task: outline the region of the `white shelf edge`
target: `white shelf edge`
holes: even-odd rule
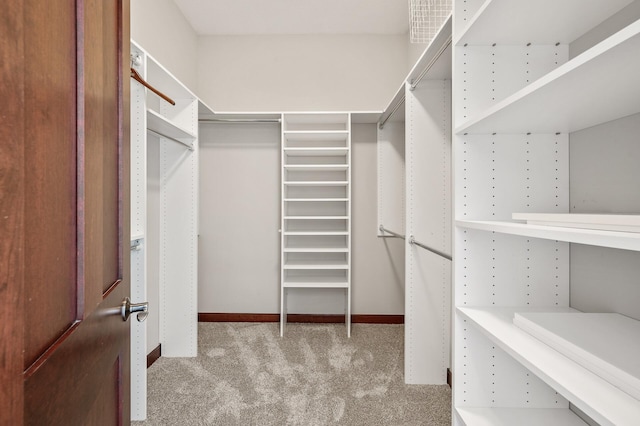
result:
[[[286,236],[345,236],[349,235],[348,231],[285,231],[284,234]]]
[[[562,65],[510,96],[464,122],[455,128],[455,134],[459,135],[467,133],[478,133],[482,134],[500,130],[496,129],[478,131],[474,129],[475,125],[479,127],[499,114],[514,108],[519,108],[518,103],[525,102],[534,95],[538,95],[545,90],[549,91],[549,96],[553,96],[555,91],[548,89],[563,79],[572,79],[572,74],[579,72],[580,68],[599,59],[603,55],[607,54],[617,47],[640,34],[640,21],[636,21],[568,62]],[[621,118],[634,113],[640,111],[640,105],[633,111],[629,111],[617,117],[612,117],[599,121],[578,125],[567,125],[548,131],[572,132],[617,118]],[[517,131],[509,130],[502,133],[520,133],[530,131],[534,131],[536,126],[532,124],[529,128]],[[592,110],[598,103],[590,103],[581,107],[587,110]],[[576,111],[572,110],[570,114],[577,115]],[[610,108],[607,104],[599,108]],[[554,102],[547,102],[548,105],[554,105]]]
[[[518,311],[525,312],[571,310],[571,308],[533,308],[527,307],[493,308],[457,307],[456,311],[474,324],[479,330],[511,356],[596,421],[604,425],[633,425],[640,416],[640,401],[619,389],[520,329],[512,324],[513,314]]]
[[[350,201],[346,198],[285,198],[284,201],[287,202],[345,202]]]
[[[180,139],[195,140],[197,137],[192,133],[182,128],[157,112],[147,108],[147,128],[169,137]]]
[[[347,253],[349,248],[294,248],[285,248],[283,252],[290,253]]]
[[[283,184],[286,186],[347,186],[349,181],[285,181]]]
[[[326,282],[320,280],[313,282],[284,282],[283,285],[284,288],[347,288],[350,286],[346,281],[341,283],[337,282]]]
[[[513,222],[499,221],[486,221],[456,220],[456,226],[469,229],[474,229],[493,232],[559,241],[605,247],[636,251],[640,251],[640,234],[628,232],[594,230],[590,229],[534,225]]]
[[[283,134],[288,135],[338,135],[345,136],[349,134],[349,130],[338,129],[334,130],[283,130]]]
[[[460,46],[466,43],[483,44],[493,43],[506,44],[524,44],[528,42],[549,44],[558,42],[568,44],[605,19],[611,16],[632,2],[632,0],[608,0],[604,2],[590,2],[578,1],[561,3],[554,0],[539,1],[530,3],[530,8],[526,9],[527,3],[492,0],[486,0],[454,40],[455,46]],[[532,31],[538,31],[538,34],[518,35],[517,40],[512,37],[514,24],[519,30]],[[591,9],[576,16],[577,2],[579,7]],[[525,10],[519,15],[513,12],[510,7],[522,9],[524,4]],[[511,22],[494,18],[504,16],[511,16]],[[478,41],[472,33],[481,34],[482,39]],[[547,12],[553,10],[552,16]],[[539,25],[542,21],[546,25]]]
[[[144,234],[135,234],[130,236],[130,241],[133,241],[143,239],[145,238]]]
[[[347,220],[350,218],[347,216],[284,216],[285,221],[286,220]]]
[[[310,164],[301,165],[293,164],[287,164],[283,166],[285,169],[300,170],[315,170],[338,171],[343,171],[348,169],[348,164],[335,164],[337,165],[329,164],[320,164],[316,165]]]
[[[349,265],[340,263],[336,263],[332,264],[330,263],[318,264],[310,263],[306,263],[290,264],[286,263],[283,265],[283,269],[288,270],[345,270],[349,268]]]
[[[462,407],[458,406],[455,410],[459,418],[467,426],[538,426],[542,425],[547,426],[585,426],[588,425],[573,412],[567,408],[513,408],[491,407]]]

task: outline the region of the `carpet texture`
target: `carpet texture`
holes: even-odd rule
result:
[[[451,425],[449,386],[405,385],[403,377],[403,325],[353,324],[351,340],[347,338],[344,324],[288,324],[284,338],[279,338],[278,323],[199,323],[199,356],[195,358],[161,358],[148,369],[148,420],[133,425],[293,425],[297,426],[346,425]]]

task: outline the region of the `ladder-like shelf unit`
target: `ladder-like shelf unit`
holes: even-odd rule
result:
[[[345,289],[345,320],[348,333],[350,337],[351,297],[351,161],[350,113],[285,113],[282,119],[282,163],[281,282],[281,323],[280,332],[283,336],[287,317],[287,289],[329,288]]]
[[[570,289],[571,243],[640,252],[640,233],[551,224],[529,224],[512,220],[512,213],[570,213],[570,134],[640,112],[640,55],[640,20],[628,25],[575,57],[571,57],[569,45],[633,2],[628,0],[582,2],[574,0],[530,2],[503,0],[456,0],[454,4],[454,184],[455,192],[453,328],[453,425],[585,425],[588,420],[603,425],[634,425],[640,417],[640,401],[604,379],[601,373],[591,370],[515,325],[513,321],[516,312],[579,312],[571,307]]]

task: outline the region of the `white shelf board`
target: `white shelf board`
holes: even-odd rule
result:
[[[175,124],[155,111],[148,109],[147,112],[147,128],[161,134],[172,138],[191,141],[196,139],[195,135],[180,127]]]
[[[383,111],[356,111],[351,113],[351,122],[354,124],[374,124],[378,122],[379,118]]]
[[[349,135],[349,130],[299,130],[285,130],[283,133],[285,139],[291,141],[346,141]]]
[[[274,120],[281,120],[281,114],[272,112],[215,112],[211,110],[201,109],[199,107],[199,114],[198,118],[203,120],[210,119],[239,120],[267,120],[270,122]],[[278,122],[274,122],[274,124],[278,124]]]
[[[284,219],[287,220],[347,220],[349,216],[285,216]]]
[[[490,133],[513,134],[530,132],[539,133],[569,133],[640,112],[640,57],[637,53],[640,49],[640,20],[632,24],[504,100],[471,118],[457,127],[455,133],[460,134],[468,133],[485,134]],[[537,2],[531,2],[537,6]]]
[[[344,236],[349,235],[349,231],[285,231],[284,234],[286,236]]]
[[[346,164],[306,164],[304,165],[284,165],[284,169],[292,171],[346,171],[350,167]]]
[[[517,220],[525,220],[527,224],[547,226],[555,226],[576,228],[595,229],[611,231],[632,232],[640,232],[640,215],[616,214],[594,214],[572,213],[512,213],[512,219]]]
[[[302,147],[296,147],[294,148],[288,147],[283,148],[285,155],[290,156],[346,156],[350,148],[344,147],[316,147],[312,148]]]
[[[538,0],[534,1],[520,0],[487,0],[481,7],[455,40],[455,45],[489,45],[495,43],[499,44],[524,45],[529,42],[536,44],[569,44],[582,35],[633,1],[634,0],[623,0],[587,1],[581,0]]]
[[[287,278],[283,283],[283,287],[288,288],[348,288],[349,285],[345,277],[296,277],[294,278]]]
[[[346,202],[349,200],[346,198],[285,198],[284,201],[287,202]]]
[[[553,348],[636,398],[640,400],[640,322],[620,314],[612,313],[539,313],[524,312],[515,314],[514,321],[515,325]]]
[[[348,248],[340,247],[342,248],[330,248],[326,247],[320,248],[301,248],[289,247],[284,249],[284,252],[291,253],[346,253],[349,251]]]
[[[132,242],[136,240],[144,239],[144,234],[133,234],[132,236],[131,234],[130,241],[132,241]]]
[[[286,186],[344,186],[348,185],[348,181],[285,181],[284,184]]]
[[[457,220],[456,225],[460,227],[514,235],[590,245],[636,251],[640,251],[640,234],[627,232],[609,231],[551,226],[533,225],[512,222]]]
[[[458,407],[456,410],[458,417],[463,421],[466,426],[542,426],[586,426],[587,424],[569,409],[555,408],[512,408],[484,407]]]
[[[302,124],[306,125],[311,124],[342,124],[347,125],[349,118],[349,114],[346,112],[331,112],[327,111],[325,112],[284,112],[285,120],[286,124]]]
[[[339,270],[348,269],[349,267],[346,261],[341,262],[320,260],[289,261],[284,262],[283,269],[288,270]]]
[[[572,312],[572,308],[539,308],[521,307],[499,308],[478,308],[458,307],[457,312],[473,323],[492,341],[597,422],[603,425],[635,425],[640,417],[640,401],[578,364],[514,325],[513,320],[515,312]]]

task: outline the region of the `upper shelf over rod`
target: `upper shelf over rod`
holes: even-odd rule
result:
[[[431,42],[427,47],[409,73],[405,80],[381,115],[378,121],[381,130],[388,120],[399,111],[405,100],[405,82],[408,82],[412,90],[416,87],[423,78],[439,80],[451,79],[452,70],[451,59],[451,51],[450,47],[452,34],[452,17],[450,14]]]

